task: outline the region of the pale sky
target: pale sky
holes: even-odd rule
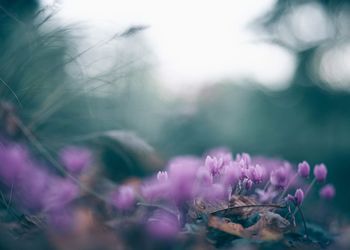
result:
[[[295,69],[295,56],[283,48],[274,45],[257,42],[259,37],[246,27],[250,22],[272,8],[275,2],[274,0],[246,0],[242,1],[230,0],[178,0],[174,1],[158,0],[128,0],[124,1],[116,0],[59,0],[61,9],[59,14],[66,22],[81,22],[94,28],[99,31],[90,35],[109,30],[120,31],[132,25],[148,25],[149,29],[144,32],[144,36],[158,61],[155,76],[164,88],[176,94],[180,94],[189,90],[194,91],[205,84],[223,79],[232,79],[236,80],[251,79],[271,88],[280,88],[287,85]],[[43,0],[48,3],[53,0]]]

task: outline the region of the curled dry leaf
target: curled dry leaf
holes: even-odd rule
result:
[[[209,214],[208,227],[210,227],[221,231],[238,237],[270,241],[268,240],[278,240],[282,238],[284,233],[289,232],[292,226],[290,222],[278,214],[270,211],[280,206],[272,204],[270,205],[258,205],[255,200],[251,198],[243,196],[232,196],[230,200],[227,208],[217,210]],[[253,216],[259,214],[259,219],[252,225],[248,227],[244,227],[243,225],[247,225],[247,221],[251,220]],[[204,207],[203,203],[201,207]]]
[[[248,231],[251,238],[256,238],[260,240],[278,240],[282,238],[284,233],[290,231],[291,227],[291,225],[289,221],[283,218],[283,217],[276,213],[270,212],[265,212],[260,214],[260,218],[257,223],[245,229]]]
[[[221,231],[232,235],[244,238],[248,236],[246,234],[247,232],[246,231],[241,224],[231,222],[226,219],[218,217],[219,216],[210,216],[208,222],[208,226],[210,227]]]
[[[245,229],[241,224],[230,221],[224,218],[221,218],[217,216],[210,216],[208,222],[208,227],[210,227],[232,235],[243,238],[248,238],[267,241],[279,240],[279,239],[283,238],[283,234],[290,230],[290,223],[285,219],[279,215],[271,212],[266,212],[268,213],[263,213],[257,223]]]

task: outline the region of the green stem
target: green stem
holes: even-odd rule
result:
[[[304,199],[310,191],[313,186],[316,182],[316,178],[314,178],[311,183],[308,187],[306,191],[305,192]]]

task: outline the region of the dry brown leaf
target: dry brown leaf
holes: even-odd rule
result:
[[[226,208],[217,210],[211,213],[214,215],[225,217],[228,216],[237,216],[241,218],[247,218],[253,214],[254,211],[255,213],[257,209],[262,209],[256,207],[257,204],[255,200],[249,197],[245,196],[241,196],[233,195],[230,200],[229,203]]]
[[[227,209],[228,205],[227,202],[207,202],[202,199],[198,198],[199,199],[195,199],[191,205],[190,203],[190,207],[188,212],[188,216],[192,219],[196,219],[200,217],[201,215],[206,214],[210,214],[219,210],[222,210]]]
[[[232,222],[224,218],[221,218],[217,216],[210,216],[208,223],[208,226],[235,236],[246,238],[250,238],[268,241],[272,241],[281,239],[284,233],[288,232],[290,230],[291,226],[288,220],[275,213],[269,212],[264,213],[260,214],[260,218],[257,223],[245,229],[241,224]]]
[[[284,233],[288,232],[290,230],[291,226],[291,225],[288,220],[285,219],[278,214],[271,212],[265,212],[260,214],[260,218],[257,223],[245,229],[250,233],[250,234],[253,238],[257,238],[260,240],[266,240],[264,241],[273,240],[278,240],[282,238]]]
[[[234,235],[240,237],[247,237],[246,232],[246,231],[241,224],[231,222],[217,216],[210,216],[208,222],[208,226],[215,229],[225,232],[229,234]]]

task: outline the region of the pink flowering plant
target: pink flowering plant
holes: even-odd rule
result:
[[[66,146],[58,150],[55,156],[50,155],[39,147],[30,147],[26,141],[16,141],[6,133],[0,134],[0,180],[1,196],[0,211],[5,211],[7,222],[10,217],[28,224],[43,228],[54,235],[71,235],[82,234],[84,239],[92,231],[104,236],[107,227],[115,246],[122,248],[129,247],[151,249],[167,249],[175,244],[181,248],[189,248],[189,240],[193,246],[211,249],[210,246],[221,247],[235,246],[236,240],[241,239],[251,242],[277,242],[286,248],[286,242],[299,242],[315,247],[326,247],[331,241],[332,237],[324,237],[321,241],[306,221],[303,212],[311,192],[316,190],[320,198],[329,201],[336,195],[335,187],[327,182],[328,168],[322,163],[311,167],[308,162],[303,161],[296,165],[283,160],[260,157],[253,157],[246,153],[233,155],[228,149],[222,148],[211,150],[202,157],[190,156],[178,156],[170,160],[164,169],[142,178],[127,179],[120,183],[106,180],[107,175],[101,171],[101,164],[96,167],[93,151],[85,147],[73,145]],[[138,234],[138,243],[130,236]],[[150,245],[142,246],[151,240]],[[204,240],[205,245],[199,245]]]
[[[261,158],[255,158],[245,153],[234,156],[227,150],[213,150],[202,158],[187,156],[174,158],[169,162],[164,171],[159,171],[156,175],[145,180],[137,186],[129,186],[124,185],[117,188],[117,198],[112,198],[111,202],[118,211],[128,211],[129,215],[143,211],[142,219],[140,219],[145,226],[145,231],[155,239],[173,239],[184,233],[201,233],[206,230],[209,238],[217,245],[222,244],[222,238],[216,236],[218,232],[228,235],[234,238],[242,238],[260,240],[278,240],[287,235],[297,234],[305,240],[310,238],[302,211],[303,205],[312,188],[318,184],[318,188],[325,183],[327,176],[327,167],[323,164],[316,165],[311,177],[311,167],[305,160],[294,167],[290,162]],[[334,197],[335,191],[333,185],[327,184],[319,190],[320,198],[330,199]]]

